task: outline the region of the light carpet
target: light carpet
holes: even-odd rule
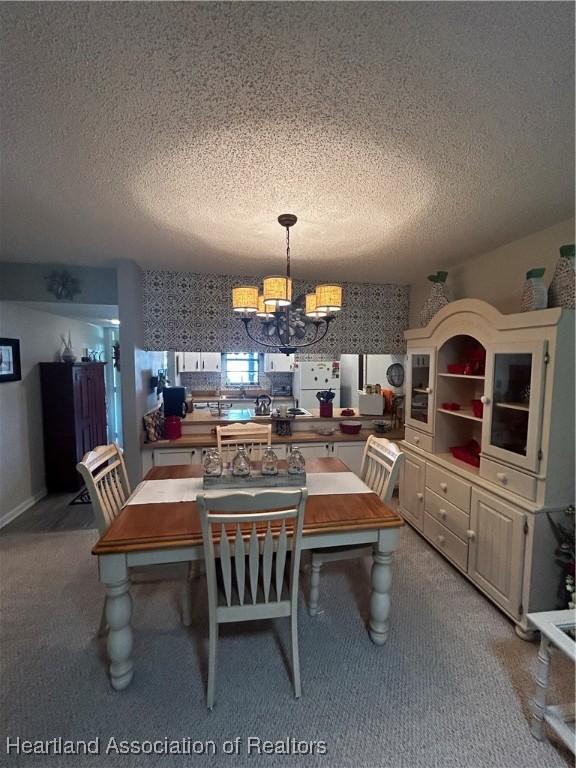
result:
[[[193,627],[185,630],[179,622],[175,583],[134,585],[135,675],[130,688],[121,693],[114,692],[107,681],[103,642],[95,638],[104,593],[97,580],[97,562],[89,553],[97,532],[7,535],[0,538],[1,640],[1,717],[0,766],[90,767],[293,765],[362,768],[539,768],[572,765],[570,756],[558,743],[538,743],[529,734],[528,719],[537,646],[516,638],[512,624],[415,533],[405,527],[395,565],[390,635],[386,647],[374,647],[367,635],[368,591],[365,561],[349,561],[324,567],[321,589],[323,613],[310,619],[301,600],[300,633],[303,697],[295,701],[286,667],[289,634],[287,621],[230,626],[221,629],[216,706],[210,714],[204,705],[207,655],[207,612],[202,580],[197,580]],[[110,737],[133,740],[189,738],[216,742],[217,754],[195,755],[6,756],[5,736],[33,739],[99,739],[103,751]],[[276,739],[325,740],[328,754],[311,756],[246,755],[249,736]],[[572,691],[573,667],[558,655],[553,658],[552,692],[567,699]],[[224,740],[242,738],[240,755],[222,754]]]

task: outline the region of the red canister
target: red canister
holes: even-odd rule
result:
[[[165,419],[164,433],[165,439],[171,440],[175,440],[181,437],[181,418],[177,416],[170,416]]]
[[[326,403],[320,402],[320,411],[319,415],[323,418],[331,418],[333,415],[333,403],[331,402]]]

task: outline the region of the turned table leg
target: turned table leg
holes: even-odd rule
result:
[[[314,553],[312,557],[310,577],[310,586],[308,610],[310,616],[314,616],[318,613],[319,605],[319,597],[320,577],[322,562],[320,558],[314,556]]]
[[[369,633],[373,642],[378,645],[385,644],[388,634],[388,620],[390,608],[390,597],[389,592],[392,582],[392,568],[393,552],[380,552],[375,549],[373,556],[373,564],[371,574],[371,587],[369,629]]]
[[[544,740],[544,735],[543,726],[546,707],[546,695],[548,684],[550,661],[550,640],[542,634],[538,655],[536,674],[536,690],[533,703],[531,730],[533,736],[539,740]]]
[[[133,662],[131,657],[133,644],[133,634],[130,622],[132,610],[132,601],[129,590],[130,582],[125,557],[116,555],[100,557],[100,574],[106,588],[106,603],[105,608],[106,622],[108,626],[107,649],[110,662],[109,668],[111,684],[114,689],[119,691],[127,688],[133,678]]]

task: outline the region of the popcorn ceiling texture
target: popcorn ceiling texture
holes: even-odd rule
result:
[[[231,287],[253,279],[224,275],[208,275],[171,271],[145,270],[143,276],[143,316],[145,332],[144,347],[150,350],[225,352],[242,351],[267,351],[264,347],[253,342],[247,337],[242,324],[231,308]],[[405,348],[403,333],[408,327],[409,286],[344,283],[343,309],[333,322],[325,339],[311,347],[314,354],[338,356],[342,353],[402,353]],[[312,284],[294,280],[293,297],[314,289]]]
[[[300,219],[293,231],[294,276],[303,279],[334,279],[381,283],[404,283],[573,216],[574,6],[570,3],[347,3],[0,3],[2,131],[1,146],[3,214],[0,259],[102,265],[118,257],[135,259],[141,266],[208,273],[263,275],[282,266],[283,233],[276,221],[278,213],[294,212]]]

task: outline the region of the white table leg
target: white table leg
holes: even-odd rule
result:
[[[314,616],[318,613],[319,605],[319,598],[320,576],[322,564],[321,558],[312,554],[312,559],[310,577],[310,588],[308,609],[310,616]]]
[[[391,528],[389,529],[381,529],[378,534],[378,539],[373,551],[373,564],[371,574],[371,589],[370,604],[369,633],[372,640],[376,645],[384,645],[387,639],[389,628],[390,597],[389,592],[392,582],[392,568],[393,554],[399,544],[400,528]]]
[[[130,622],[132,610],[132,601],[129,591],[130,581],[125,557],[121,555],[100,556],[100,576],[106,587],[106,602],[105,611],[108,628],[107,647],[110,664],[109,669],[112,687],[118,691],[126,689],[133,678],[133,662],[131,657],[133,644],[133,634]]]
[[[550,640],[542,634],[538,655],[538,660],[536,672],[536,690],[533,702],[531,732],[534,737],[539,740],[544,740],[544,732],[543,728],[546,705],[546,694],[548,685],[550,661]]]

